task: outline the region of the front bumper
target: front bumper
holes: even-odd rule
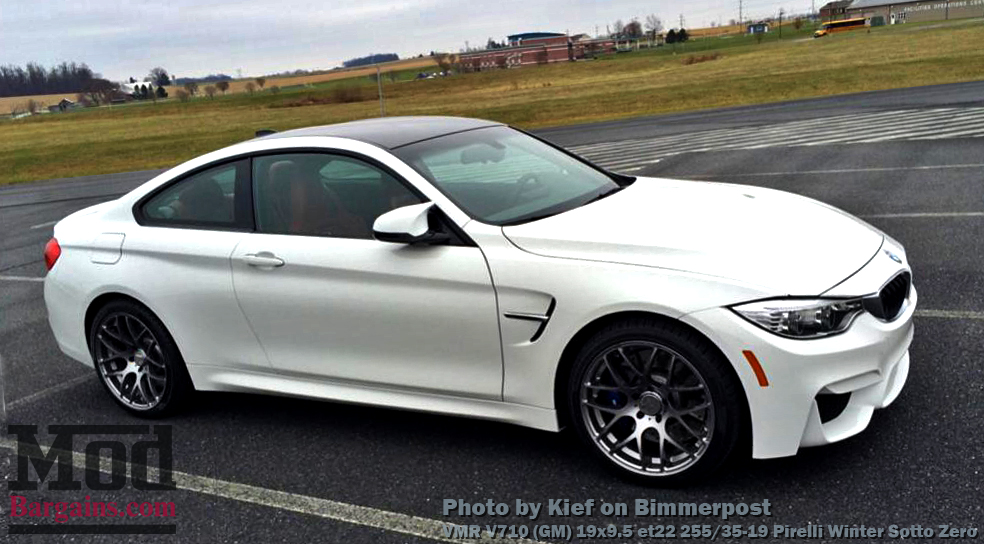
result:
[[[779,337],[751,324],[726,308],[714,308],[686,315],[681,319],[709,336],[733,365],[746,393],[751,417],[753,458],[769,458],[793,455],[802,447],[821,445],[845,439],[862,431],[870,421],[874,410],[887,406],[897,398],[906,381],[909,368],[908,349],[913,336],[913,316],[917,301],[916,289],[912,288],[907,306],[902,315],[890,322],[883,322],[866,313],[859,316],[848,331],[835,336],[812,340],[798,340]],[[817,396],[850,394],[845,407],[832,417],[822,418]],[[743,355],[744,350],[752,351],[760,363],[768,380],[768,386],[761,386],[753,370]]]

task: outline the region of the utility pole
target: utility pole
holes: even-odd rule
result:
[[[742,33],[744,33],[743,16],[743,0],[739,0],[739,17],[738,22],[741,34]]]
[[[685,28],[684,23],[684,17],[681,13],[679,17],[680,24],[680,28],[683,29]]]
[[[779,26],[778,28],[779,32],[778,39],[781,40],[782,34],[782,20],[784,12],[784,8],[780,8],[779,11],[778,16],[778,20]]]
[[[379,100],[380,102],[381,116],[385,116],[385,108],[383,92],[381,81],[381,73],[379,65],[377,63],[376,67],[377,83]]]

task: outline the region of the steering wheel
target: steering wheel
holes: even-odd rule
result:
[[[524,194],[532,190],[539,188],[547,188],[542,183],[536,173],[525,173],[517,181],[513,196],[513,203],[515,205],[520,203],[520,197]]]

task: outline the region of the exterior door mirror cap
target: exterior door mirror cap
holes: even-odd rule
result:
[[[433,201],[397,208],[381,215],[376,219],[373,225],[373,235],[376,240],[387,242],[409,244],[441,244],[450,242],[450,236],[440,226],[438,221],[433,217],[434,209]]]

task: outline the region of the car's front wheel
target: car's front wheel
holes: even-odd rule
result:
[[[624,477],[652,485],[678,485],[691,482],[716,470],[731,453],[742,431],[742,403],[740,385],[725,360],[703,337],[684,327],[667,320],[641,318],[612,323],[598,332],[582,347],[574,362],[568,387],[569,409],[573,424],[590,449],[611,468]]]
[[[128,300],[115,300],[103,306],[94,317],[89,333],[89,344],[96,372],[102,384],[117,403],[129,412],[144,417],[158,417],[173,412],[193,388],[182,358],[173,339],[159,319],[143,306]]]

